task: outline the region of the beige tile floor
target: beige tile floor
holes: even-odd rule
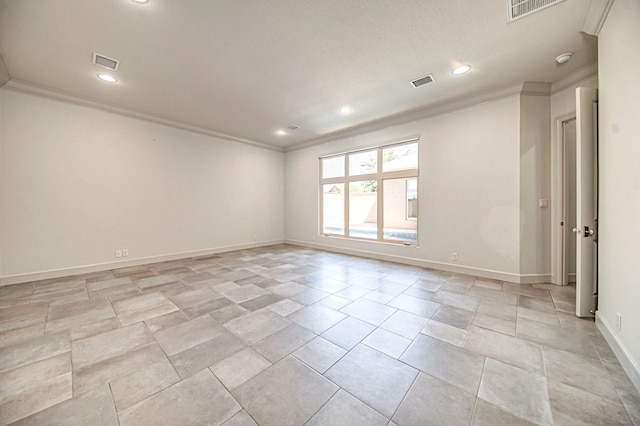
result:
[[[163,424],[286,425],[447,425],[550,424],[640,425],[640,397],[593,322],[574,317],[575,288],[549,285],[516,285],[285,245],[275,246],[30,283],[0,287],[0,424],[153,425]]]

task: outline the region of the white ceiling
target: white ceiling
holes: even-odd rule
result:
[[[580,32],[590,2],[586,0],[567,0],[508,24],[505,0],[152,0],[144,5],[128,0],[0,0],[0,50],[13,84],[27,84],[178,123],[284,149],[334,137],[384,119],[513,87],[525,81],[557,82],[597,62],[596,39]],[[95,75],[103,69],[91,63],[93,51],[118,60],[121,66],[114,74],[120,81],[115,84],[102,83]],[[432,72],[436,82],[416,89],[408,82]],[[453,67],[465,63],[474,68],[462,77],[450,74]],[[574,52],[571,62],[559,66],[553,58],[564,52]],[[275,129],[297,124],[301,128],[286,136],[276,136]],[[337,112],[345,104],[355,111],[346,117]]]

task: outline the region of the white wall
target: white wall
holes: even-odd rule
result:
[[[507,98],[436,116],[394,126],[384,129],[286,153],[286,239],[290,242],[349,250],[376,257],[400,256],[407,262],[511,280],[519,280],[520,258],[520,236],[519,172],[520,156],[519,129],[519,96],[515,95]],[[371,242],[356,241],[318,235],[318,156],[359,147],[371,146],[420,133],[420,155],[418,248]],[[450,261],[453,250],[459,254],[459,262]]]
[[[520,207],[521,211],[520,232],[520,275],[541,275],[550,276],[550,208],[539,208],[539,199],[550,199],[550,142],[549,138],[550,108],[550,101],[549,94],[529,94],[523,93],[520,99]]]
[[[640,274],[638,270],[638,262],[640,251],[640,114],[640,81],[637,77],[637,72],[640,68],[640,56],[638,48],[640,37],[640,3],[636,0],[615,0],[599,36],[599,159],[600,163],[599,246],[599,307],[597,319],[601,329],[611,342],[613,348],[627,357],[621,360],[638,389],[640,389]],[[616,327],[616,313],[622,314],[622,328],[619,332]]]
[[[2,89],[0,126],[1,158],[1,197],[0,225],[3,281],[12,276],[68,269],[115,262],[115,249],[129,249],[129,261],[284,240],[284,153],[190,132],[81,106],[14,92]]]
[[[4,91],[0,90],[0,277],[3,277],[2,270],[2,247],[3,235],[1,223],[2,223],[2,195],[3,191],[2,178],[2,146],[1,142],[2,128],[2,119],[3,113],[2,109],[3,101],[3,97]],[[2,60],[0,56],[0,61]]]

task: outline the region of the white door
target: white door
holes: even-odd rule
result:
[[[580,317],[594,316],[597,300],[597,170],[597,89],[589,88],[576,88],[576,226],[574,230],[576,241],[576,315]]]

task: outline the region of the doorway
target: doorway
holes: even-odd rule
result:
[[[562,247],[561,278],[560,285],[576,284],[576,239],[572,230],[577,226],[576,218],[576,119],[575,116],[561,121],[561,133],[560,142],[562,149],[562,216],[561,220],[562,232]]]

